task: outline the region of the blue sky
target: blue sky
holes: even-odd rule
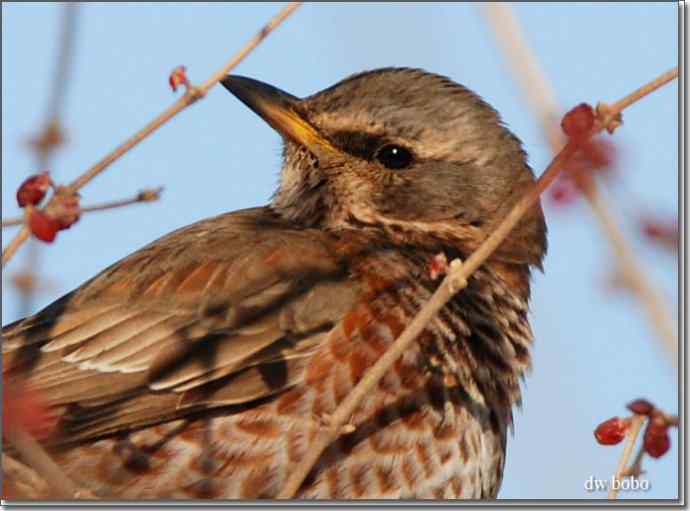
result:
[[[605,498],[605,494],[584,492],[587,477],[606,478],[614,471],[621,447],[601,447],[593,441],[592,430],[599,421],[624,412],[624,404],[637,397],[649,397],[670,412],[678,412],[677,372],[670,358],[656,338],[637,302],[624,293],[610,291],[605,283],[615,263],[593,215],[582,202],[563,210],[546,205],[550,247],[543,274],[536,274],[533,287],[532,324],[536,336],[533,373],[526,379],[523,410],[516,413],[515,436],[509,442],[502,498]],[[82,191],[84,205],[130,196],[146,186],[166,186],[161,202],[86,216],[75,227],[60,234],[57,243],[42,248],[41,271],[50,277],[34,308],[42,307],[140,246],[178,227],[218,213],[267,203],[275,185],[280,164],[280,137],[220,86],[115,164]],[[315,92],[356,71],[394,65],[420,67],[443,74],[475,90],[500,111],[507,124],[522,139],[537,174],[550,160],[549,149],[476,4],[341,4],[304,5],[236,69],[237,73],[260,79],[300,96]],[[279,8],[281,4],[89,4],[81,6],[74,65],[63,119],[70,141],[58,154],[51,172],[58,181],[69,182],[176,99],[166,83],[169,70],[184,63],[191,81],[202,82],[245,42]],[[676,3],[538,3],[514,4],[527,37],[564,107],[584,101],[615,100],[678,63]],[[675,82],[627,110],[623,127],[614,135],[622,151],[617,177],[604,190],[645,268],[676,314],[678,299],[676,258],[643,242],[635,223],[638,215],[647,211],[670,219],[678,213],[678,88]],[[13,193],[26,174],[37,170],[24,142],[42,123],[53,72],[61,5],[55,4],[2,3],[2,217],[18,214]],[[637,498],[674,498],[677,494],[677,436],[673,434],[671,453],[659,460],[646,460],[650,491],[622,496]],[[8,277],[22,267],[23,250],[3,273],[2,323],[18,318],[19,310]],[[3,231],[3,245],[12,231]]]

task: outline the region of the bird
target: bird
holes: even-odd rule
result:
[[[284,146],[277,188],[268,205],[221,214],[173,231],[119,261],[37,313],[1,328],[5,382],[41,395],[55,418],[55,425],[42,442],[50,456],[73,482],[99,499],[274,499],[337,407],[427,302],[441,281],[429,269],[434,256],[465,260],[536,181],[521,142],[508,128],[496,110],[474,92],[447,77],[415,68],[389,67],[360,72],[303,99],[255,79],[229,74],[220,83],[280,134]],[[294,496],[301,499],[496,499],[501,485],[514,410],[521,406],[521,384],[531,368],[532,333],[528,319],[531,275],[541,269],[547,247],[546,224],[538,201],[492,254],[467,280],[467,286],[453,297],[367,395],[334,441],[325,449]],[[23,488],[34,498],[50,498],[50,488],[26,483]],[[2,463],[23,466],[20,454],[8,450]]]

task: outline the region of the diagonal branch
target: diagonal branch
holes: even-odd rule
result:
[[[61,123],[62,113],[67,95],[67,89],[71,82],[70,78],[78,23],[79,9],[79,4],[66,4],[62,7],[56,63],[50,91],[44,124],[40,132],[29,142],[36,157],[35,169],[47,169],[51,167],[57,149],[64,143],[65,137]],[[37,281],[40,263],[40,252],[38,244],[34,243],[29,245],[23,264],[24,268],[19,273],[29,277],[28,281]],[[19,287],[19,310],[26,314],[31,310],[34,297],[35,287],[31,286]]]
[[[206,92],[236,66],[300,5],[298,1],[289,4],[263,27],[223,66],[199,87],[190,87],[183,96],[141,130],[77,178],[65,188],[67,193],[75,193],[103,171],[111,164],[155,131],[178,113],[206,94]],[[92,497],[80,490],[55,463],[36,440],[27,432],[17,430],[13,432],[7,432],[8,440],[31,466],[37,472],[54,488],[58,495],[68,498]],[[2,252],[2,265],[4,266],[30,234],[28,227],[24,226]],[[53,196],[45,207],[49,208],[55,195]]]
[[[111,164],[137,145],[180,112],[201,98],[254,50],[264,39],[299,7],[300,2],[292,2],[285,7],[273,18],[267,23],[233,56],[207,80],[197,87],[189,87],[185,94],[181,97],[167,109],[134,135],[72,182],[68,187],[70,191],[75,192],[83,187]]]
[[[303,459],[289,471],[290,475],[277,497],[281,499],[291,498],[296,494],[304,480],[327,446],[336,439],[351,416],[365,397],[402,354],[450,299],[467,284],[467,280],[474,271],[479,268],[501,243],[522,217],[538,200],[540,195],[556,177],[581,144],[603,129],[607,128],[618,116],[622,109],[662,86],[670,80],[666,76],[663,80],[655,79],[649,87],[639,89],[614,104],[608,109],[604,118],[599,118],[588,135],[577,140],[571,139],[560,151],[535,183],[517,203],[492,233],[464,263],[457,260],[452,261],[447,275],[429,300],[396,340],[376,363],[366,371],[363,377],[350,393],[339,405],[328,421],[328,426],[319,432]]]
[[[641,415],[634,415],[632,418],[632,424],[626,433],[627,439],[615,473],[611,481],[620,481],[623,477],[632,453],[636,441],[646,420],[646,417]],[[607,498],[611,500],[616,499],[620,488],[620,483],[618,486],[610,488]]]
[[[495,36],[506,56],[514,76],[539,120],[545,135],[555,153],[561,144],[561,134],[555,129],[557,113],[560,109],[551,86],[533,53],[529,48],[513,10],[509,4],[492,2],[484,5],[483,10]],[[628,288],[644,307],[651,324],[667,349],[672,355],[674,363],[678,363],[678,341],[673,319],[668,310],[663,298],[650,283],[639,263],[633,255],[633,251],[616,222],[608,204],[602,197],[594,180],[590,179],[584,190],[584,194],[607,238],[620,267],[620,273]],[[620,112],[641,97],[674,79],[678,76],[678,69],[674,68],[662,74],[654,80],[644,85],[613,105],[600,104],[598,108],[613,121],[613,118],[606,110]]]
[[[643,305],[651,324],[656,330],[657,334],[673,357],[674,363],[678,363],[678,340],[673,319],[667,308],[662,297],[645,276],[641,265],[634,255],[598,188],[594,186],[586,186],[584,190],[584,194],[610,243],[613,252],[617,260],[618,268],[625,284]]]
[[[201,98],[217,83],[235,67],[252,51],[275,29],[299,7],[300,2],[292,2],[287,5],[273,18],[266,24],[231,58],[208,79],[199,86],[189,87],[183,95],[168,108],[122,144],[95,164],[65,187],[65,193],[74,194],[121,157],[183,110]],[[2,252],[2,265],[4,266],[30,234],[25,226]],[[52,199],[46,206],[46,208],[50,206]]]

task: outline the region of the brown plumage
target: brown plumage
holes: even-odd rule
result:
[[[175,231],[125,258],[37,314],[2,328],[4,369],[9,382],[23,381],[47,399],[61,420],[46,445],[59,464],[81,486],[104,498],[261,498],[275,495],[330,413],[399,334],[439,284],[429,276],[428,263],[437,252],[465,259],[534,179],[518,140],[501,124],[496,112],[467,89],[439,76],[412,69],[383,69],[356,75],[303,101],[247,78],[229,77],[223,83],[285,137],[285,154],[280,186],[269,206],[224,214]],[[546,247],[542,209],[536,207],[387,374],[351,419],[356,431],[343,435],[327,449],[297,495],[306,498],[495,498],[502,477],[507,431],[512,421],[512,408],[520,399],[519,381],[529,367],[531,334],[527,319],[530,266],[539,266]],[[16,483],[15,495],[50,497],[46,487]],[[17,461],[6,457],[3,464],[16,470]]]

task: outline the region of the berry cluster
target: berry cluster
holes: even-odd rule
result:
[[[663,456],[670,448],[670,437],[668,431],[669,427],[678,427],[678,418],[669,416],[645,399],[638,399],[628,404],[627,408],[635,415],[648,417],[646,428],[643,437],[643,448],[646,453],[655,458]],[[613,417],[599,424],[594,431],[594,435],[598,443],[605,445],[615,445],[623,440],[632,422],[632,417],[621,418]]]
[[[48,243],[54,241],[58,231],[71,227],[80,218],[80,210],[79,195],[72,193],[68,193],[64,188],[56,187],[47,171],[29,177],[19,187],[16,196],[19,207],[24,208],[27,216],[26,223],[34,237]],[[44,198],[50,188],[54,189],[55,193],[49,208],[43,210],[36,207]]]

